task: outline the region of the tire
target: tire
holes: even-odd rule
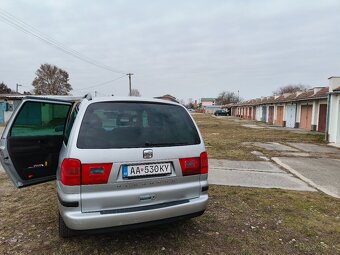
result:
[[[68,238],[76,235],[76,231],[73,230],[67,227],[63,219],[59,213],[59,236],[62,238]]]

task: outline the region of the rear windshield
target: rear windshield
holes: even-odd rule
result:
[[[103,102],[101,103],[93,103],[87,109],[81,125],[77,143],[77,147],[83,149],[127,148],[152,147],[183,146],[187,145],[200,144],[200,139],[197,130],[192,120],[186,111],[181,106],[155,103],[117,102]]]

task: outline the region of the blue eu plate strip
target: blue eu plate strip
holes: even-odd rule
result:
[[[123,177],[128,177],[128,167],[129,166],[125,165],[123,167]]]

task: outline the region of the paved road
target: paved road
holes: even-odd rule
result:
[[[239,161],[223,160],[209,159],[209,183],[212,184],[236,186],[268,188],[275,188],[291,190],[306,191],[316,191],[316,190],[303,181],[297,178],[293,175],[284,171],[274,164],[270,162],[254,161]]]

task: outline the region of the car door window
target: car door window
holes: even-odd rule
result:
[[[8,132],[6,127],[2,139],[5,140],[5,147],[0,148],[0,158],[5,170],[11,178],[14,184],[19,188],[44,182],[55,179],[56,172],[59,158],[59,154],[63,139],[65,124],[67,117],[71,108],[72,102],[50,99],[39,99],[41,98],[32,99],[28,98],[22,102],[8,123]]]
[[[14,137],[25,136],[56,136],[63,135],[65,122],[67,117],[70,106],[62,104],[55,104],[40,102],[34,102],[30,101],[25,103],[24,107],[20,111],[15,120],[11,129],[10,136]]]

